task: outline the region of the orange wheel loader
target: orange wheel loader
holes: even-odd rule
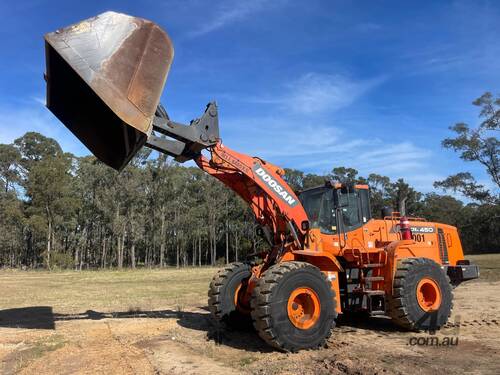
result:
[[[166,32],[151,21],[112,12],[106,13],[45,35],[46,60],[47,106],[99,160],[118,171],[123,169],[141,147],[146,146],[171,156],[178,162],[193,160],[199,168],[216,178],[247,202],[269,247],[260,264],[233,263],[220,270],[210,283],[208,304],[213,318],[234,326],[251,322],[262,339],[275,348],[286,351],[321,347],[330,335],[338,314],[364,312],[371,316],[384,315],[391,317],[396,324],[407,330],[435,330],[443,326],[451,315],[453,299],[452,289],[463,281],[479,277],[478,267],[465,260],[457,228],[419,218],[407,218],[390,211],[381,219],[371,218],[369,186],[330,183],[295,194],[285,181],[282,169],[262,159],[237,152],[224,145],[219,135],[217,105],[209,103],[201,117],[185,125],[170,120],[159,101],[174,54],[172,44]]]

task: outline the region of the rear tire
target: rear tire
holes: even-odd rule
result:
[[[262,339],[272,346],[280,350],[293,352],[303,349],[308,349],[322,347],[330,335],[337,316],[335,294],[327,277],[316,267],[307,263],[294,261],[281,263],[270,267],[257,282],[252,294],[251,305],[252,309],[251,313],[255,328]]]
[[[241,304],[238,297],[242,295],[247,282],[251,275],[251,265],[244,263],[236,262],[228,265],[219,271],[213,278],[210,284],[208,294],[208,304],[212,317],[217,321],[224,323],[233,328],[246,328],[251,327],[251,319],[249,309],[245,309]]]
[[[451,314],[453,303],[452,288],[448,277],[438,263],[426,258],[408,258],[401,260],[398,264],[393,283],[393,296],[388,298],[388,314],[397,325],[406,329],[415,331],[424,330],[434,331],[440,329],[447,321]]]

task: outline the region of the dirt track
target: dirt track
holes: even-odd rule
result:
[[[136,311],[105,313],[90,311],[78,314],[54,313],[50,307],[30,307],[13,310],[0,310],[0,373],[43,374],[49,373],[72,374],[118,373],[123,374],[216,374],[232,373],[285,374],[327,374],[346,373],[350,374],[399,373],[444,373],[500,374],[500,282],[483,281],[464,284],[455,290],[455,309],[449,325],[435,336],[441,342],[446,337],[458,338],[458,346],[422,346],[409,344],[421,337],[422,342],[434,336],[400,332],[385,318],[344,322],[340,321],[326,349],[290,354],[275,352],[266,347],[254,332],[231,332],[220,330],[212,324],[202,303],[184,307],[181,312],[169,305],[152,311]]]

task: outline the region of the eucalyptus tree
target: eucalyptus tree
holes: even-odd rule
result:
[[[455,137],[446,138],[442,142],[443,147],[459,153],[462,160],[477,163],[482,166],[492,182],[491,190],[477,182],[470,172],[461,172],[434,183],[434,187],[461,193],[468,198],[481,203],[499,204],[500,200],[500,142],[498,138],[498,131],[500,131],[500,96],[495,97],[490,92],[486,92],[472,103],[480,109],[479,117],[481,121],[475,128],[462,122],[449,128],[455,133]]]
[[[21,157],[19,150],[10,144],[0,144],[0,182],[3,187],[3,191],[7,193],[10,190],[14,189],[15,185],[20,182],[20,165],[19,165]]]

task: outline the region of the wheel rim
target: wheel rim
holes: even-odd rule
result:
[[[437,283],[432,279],[428,278],[424,278],[419,281],[417,288],[417,300],[420,307],[426,312],[438,310],[441,304],[441,291]]]
[[[243,285],[243,282],[237,285],[234,295],[234,304],[236,309],[242,313],[246,314],[250,314],[250,310],[243,302],[243,297],[246,291],[246,285]]]
[[[302,287],[294,290],[289,297],[287,307],[288,316],[292,324],[299,329],[310,329],[318,320],[320,315],[321,307],[320,301],[316,293],[310,288],[306,287]]]

